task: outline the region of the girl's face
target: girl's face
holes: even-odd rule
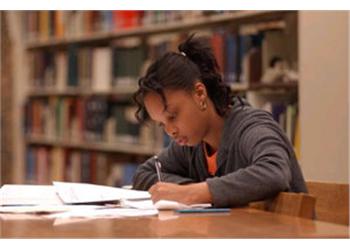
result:
[[[167,106],[165,110],[164,104],[160,95],[154,92],[150,92],[145,96],[144,101],[145,107],[152,120],[158,123],[165,131],[172,138],[180,145],[193,146],[201,142],[208,132],[208,116],[206,110],[201,109],[200,103],[206,98],[206,94],[205,87],[201,84],[196,90],[191,93],[189,93],[183,90],[165,90],[164,94],[167,101]]]

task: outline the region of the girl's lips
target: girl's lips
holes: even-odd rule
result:
[[[179,139],[176,139],[176,143],[180,145],[184,145],[187,144],[188,140],[187,138],[183,137]]]

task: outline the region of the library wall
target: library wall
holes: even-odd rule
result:
[[[1,129],[0,133],[1,137],[1,153],[0,172],[1,174],[0,183],[1,184],[9,182],[12,178],[10,166],[11,168],[13,161],[13,155],[12,148],[13,142],[11,138],[12,128],[12,123],[11,114],[13,111],[13,107],[12,103],[13,97],[13,92],[12,85],[13,87],[11,60],[11,42],[9,36],[9,31],[6,18],[3,12],[0,12],[0,29],[1,33],[0,37],[1,51],[0,50],[1,60],[0,64],[1,72],[1,91],[0,89],[1,97],[1,105],[0,103],[1,111]]]
[[[349,12],[329,11],[325,12],[315,11],[300,11],[299,16],[299,38],[300,86],[299,93],[301,129],[301,163],[304,176],[308,180],[326,181],[348,183],[349,179],[349,100],[348,80],[349,72],[348,54],[349,44]]]

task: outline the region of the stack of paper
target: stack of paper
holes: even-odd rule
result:
[[[61,205],[63,204],[59,197],[57,196],[55,187],[47,185],[3,185],[0,191],[0,206],[33,205]]]
[[[175,201],[165,200],[160,200],[154,204],[151,199],[149,192],[132,190],[84,183],[54,182],[53,186],[35,185],[4,185],[0,190],[0,213],[4,213],[51,214],[50,217],[59,218],[64,218],[77,217],[81,218],[102,217],[115,217],[146,216],[154,215],[158,214],[158,210],[171,210],[191,208],[203,208],[210,207],[212,204],[202,204],[186,205]]]
[[[157,210],[150,199],[150,193],[143,191],[138,191],[112,187],[81,183],[55,182],[53,186],[31,185],[4,185],[0,190],[0,213],[9,214],[17,214],[21,213],[30,214],[50,214],[50,216],[59,218],[82,217],[114,217],[137,216],[146,216],[159,214]],[[118,203],[118,205],[112,205],[107,203]],[[94,205],[92,204],[105,204],[103,205]]]

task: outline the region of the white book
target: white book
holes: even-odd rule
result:
[[[55,57],[56,71],[56,88],[58,91],[62,91],[66,88],[67,84],[67,66],[68,62],[67,61],[67,57],[66,52],[58,52]]]
[[[102,47],[104,48],[95,48],[92,53],[92,90],[97,91],[107,91],[109,90],[111,86],[112,72],[112,52],[111,48],[107,47]]]

